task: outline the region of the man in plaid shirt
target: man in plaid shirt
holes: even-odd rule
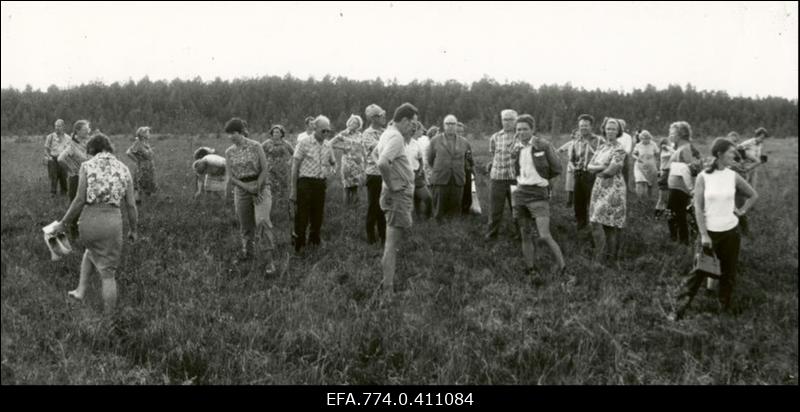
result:
[[[515,125],[518,115],[516,111],[509,109],[501,111],[501,119],[503,126],[503,130],[497,132],[490,137],[490,152],[492,159],[487,166],[490,176],[490,194],[489,205],[490,213],[488,226],[488,231],[485,235],[486,239],[493,239],[497,237],[506,201],[511,209],[511,186],[517,184],[512,164],[512,150],[518,140],[515,133]],[[513,236],[518,236],[516,229]]]

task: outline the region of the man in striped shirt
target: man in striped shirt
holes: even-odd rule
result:
[[[509,109],[501,111],[501,118],[503,130],[497,132],[490,137],[490,152],[492,160],[487,166],[490,176],[489,220],[488,231],[485,236],[487,240],[497,238],[505,207],[505,203],[509,204],[509,209],[513,210],[511,203],[511,187],[517,183],[512,166],[512,150],[518,141],[515,131],[515,125],[518,115],[516,111]],[[517,236],[518,228],[514,230],[514,235]]]

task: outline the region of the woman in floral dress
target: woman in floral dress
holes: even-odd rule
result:
[[[343,151],[341,159],[341,168],[342,186],[344,190],[344,200],[346,205],[355,205],[359,204],[358,188],[365,184],[366,177],[364,168],[365,156],[364,150],[361,144],[361,133],[359,132],[363,123],[359,115],[351,115],[346,124],[347,128],[332,139],[329,143],[335,148]]]
[[[136,135],[134,144],[130,146],[126,152],[126,155],[135,162],[137,166],[134,178],[134,187],[137,204],[141,203],[141,192],[149,196],[156,192],[157,188],[155,181],[155,172],[153,156],[153,150],[149,144],[150,132],[150,128],[146,126],[138,128]]]
[[[618,141],[618,137],[622,136],[622,129],[617,119],[609,119],[603,131],[606,142],[598,148],[587,167],[588,171],[596,174],[596,178],[591,195],[589,214],[589,219],[593,226],[593,232],[596,244],[601,245],[597,250],[597,259],[604,257],[616,264],[619,257],[619,232],[625,226],[627,188],[622,174],[626,153],[623,147]]]
[[[287,201],[288,197],[289,171],[290,173],[291,161],[294,150],[290,144],[285,140],[286,132],[282,125],[277,124],[271,127],[269,131],[269,138],[262,143],[267,160],[269,172],[269,178],[274,202],[280,200]]]

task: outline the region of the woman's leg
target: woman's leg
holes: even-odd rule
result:
[[[721,274],[719,288],[719,300],[721,305],[724,310],[729,310],[731,299],[736,280],[736,276],[740,246],[740,235],[737,227],[727,232],[709,232],[715,253],[720,262],[720,270]]]
[[[596,223],[591,223],[592,237],[595,247],[595,255],[594,257],[597,262],[601,261],[603,257],[606,252],[607,246],[605,235],[602,224]]]
[[[88,255],[90,250],[86,250],[83,256],[80,268],[79,286],[75,290],[68,292],[69,295],[77,299],[84,299],[86,290],[87,289],[89,276],[94,272],[94,266]]]
[[[636,189],[636,193],[637,197],[641,198],[646,194],[647,190],[647,183],[645,182],[637,182],[635,183]]]
[[[106,314],[112,314],[116,306],[117,298],[117,285],[114,277],[102,279],[102,296],[104,303],[104,310]]]
[[[558,264],[558,269],[560,270],[566,266],[561,249],[550,233],[550,216],[536,217],[536,223],[539,236],[550,248]]]

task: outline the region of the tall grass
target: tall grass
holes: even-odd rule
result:
[[[770,163],[762,172],[761,197],[751,218],[752,237],[743,241],[733,315],[717,315],[715,299],[701,292],[685,320],[673,324],[666,320],[681,273],[689,266],[689,254],[668,242],[666,223],[650,218],[655,198],[644,202],[629,197],[629,219],[624,234],[621,270],[592,267],[587,245],[576,240],[572,210],[564,207],[563,181],[558,178],[552,206],[552,231],[579,283],[572,288],[550,274],[545,285],[537,288],[524,276],[520,246],[509,239],[507,227],[497,242],[484,242],[485,217],[469,216],[442,224],[416,221],[398,259],[398,297],[392,305],[380,306],[373,296],[380,279],[380,247],[366,245],[363,222],[367,198],[362,190],[359,210],[345,209],[338,181],[329,183],[321,248],[300,259],[291,256],[288,244],[291,224],[285,202],[276,204],[273,214],[279,246],[279,274],[263,276],[263,259],[248,265],[234,264],[239,232],[230,201],[208,198],[192,201],[191,151],[201,144],[223,149],[230,143],[205,136],[154,140],[160,192],[140,206],[140,242],[126,243],[119,273],[120,314],[113,325],[102,317],[98,278],[85,303],[70,302],[65,293],[76,285],[81,253],[51,263],[39,228],[64,215],[66,199],[50,199],[39,141],[2,139],[2,152],[2,378],[3,384],[723,384],[797,384],[798,321],[797,316],[797,139],[767,140]],[[543,244],[537,244],[537,265],[546,268],[556,265]],[[475,140],[473,146],[479,164],[488,160],[486,141]],[[483,209],[487,209],[487,175],[477,177]],[[114,137],[119,154],[130,142]]]

